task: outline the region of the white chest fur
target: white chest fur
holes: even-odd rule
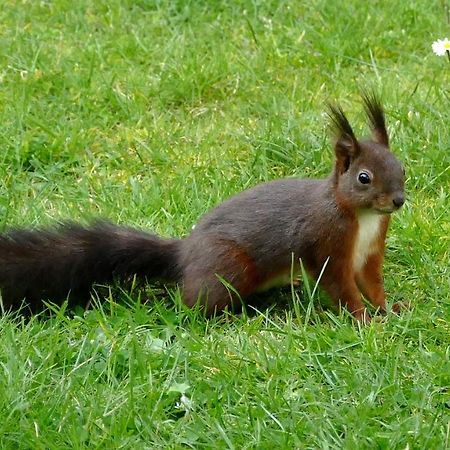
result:
[[[381,215],[373,213],[363,213],[358,218],[358,232],[354,247],[353,262],[353,267],[356,272],[360,271],[369,256],[375,252],[375,246],[376,240],[380,234],[382,217]]]

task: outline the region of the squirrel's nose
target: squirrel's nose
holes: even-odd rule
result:
[[[393,200],[393,203],[395,207],[399,208],[405,203],[405,199],[403,195],[398,195],[400,196],[396,196]]]

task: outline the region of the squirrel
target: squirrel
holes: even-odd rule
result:
[[[386,235],[391,214],[405,203],[405,172],[400,162],[390,150],[384,111],[378,96],[367,92],[361,96],[371,130],[371,139],[358,140],[341,107],[337,104],[329,104],[328,115],[334,134],[335,164],[330,176],[323,179],[303,179],[287,178],[266,182],[244,191],[223,202],[204,215],[188,236],[182,239],[166,239],[153,234],[100,221],[87,226],[69,223],[45,230],[13,229],[0,235],[0,291],[4,309],[14,308],[25,300],[31,311],[41,310],[43,298],[53,301],[87,297],[94,283],[102,284],[134,277],[176,283],[180,286],[184,303],[191,308],[198,303],[208,316],[240,305],[242,299],[281,282],[289,285],[291,271],[303,265],[309,276],[317,280],[338,307],[345,306],[357,321],[371,320],[362,296],[381,312],[387,312],[382,273]]]

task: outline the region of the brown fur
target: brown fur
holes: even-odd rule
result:
[[[212,314],[230,307],[240,307],[241,296],[245,297],[256,291],[260,283],[260,275],[254,262],[245,249],[237,245],[232,241],[219,238],[209,238],[204,244],[214,249],[213,258],[207,258],[205,254],[186,266],[183,272],[183,296],[185,304],[191,307],[198,302],[206,305],[207,313]],[[228,282],[231,287],[226,287]]]

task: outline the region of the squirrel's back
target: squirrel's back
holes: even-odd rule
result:
[[[197,241],[205,240],[205,236],[219,236],[223,239],[231,241],[242,247],[246,247],[258,266],[263,267],[290,263],[292,256],[300,255],[320,238],[317,233],[319,229],[325,230],[326,224],[334,222],[333,216],[341,214],[334,202],[329,179],[305,179],[285,178],[257,185],[234,196],[214,208],[201,219],[183,245],[188,254],[192,245],[197,245]]]

